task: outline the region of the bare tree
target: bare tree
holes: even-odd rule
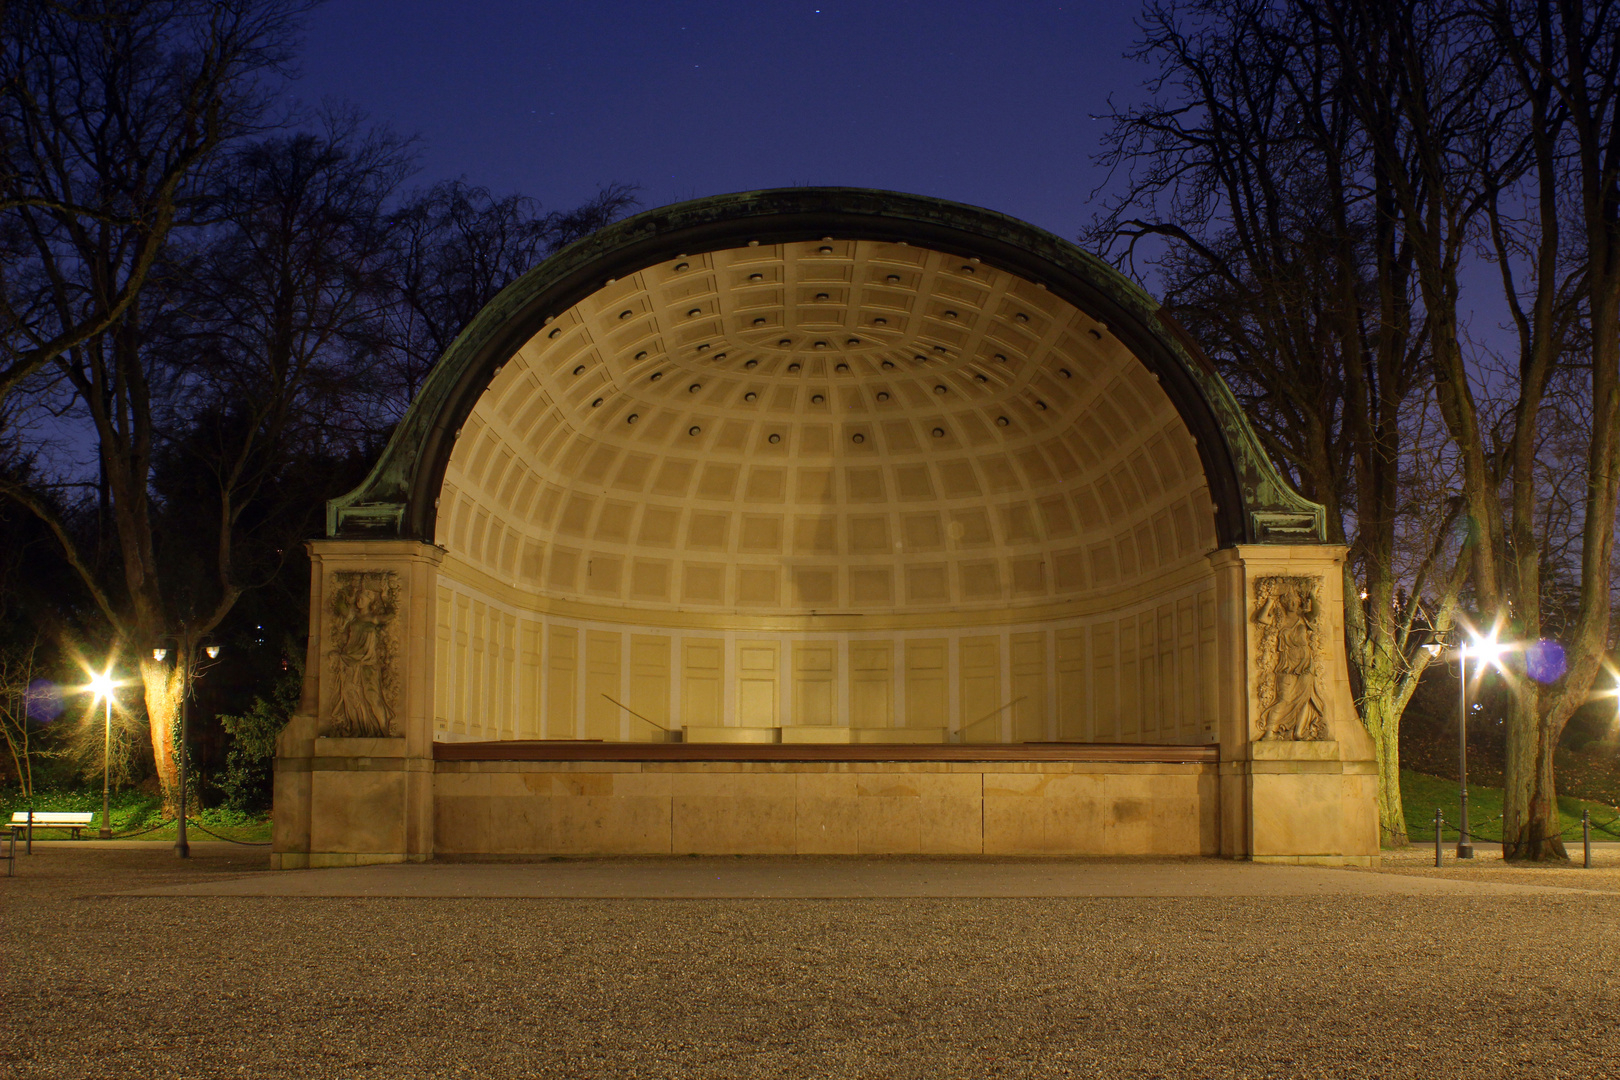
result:
[[[1505,852],[1509,858],[1566,858],[1561,836],[1552,758],[1565,724],[1586,698],[1602,665],[1610,632],[1617,490],[1620,486],[1620,6],[1610,0],[1539,0],[1513,3],[1495,0],[1487,6],[1491,47],[1503,57],[1524,101],[1520,111],[1532,157],[1526,193],[1531,242],[1515,242],[1492,198],[1492,238],[1519,344],[1519,391],[1509,435],[1496,459],[1468,476],[1467,496],[1492,542],[1489,563],[1482,558],[1475,575],[1481,599],[1503,613],[1517,637],[1538,643],[1549,629],[1547,615],[1558,606],[1559,583],[1543,576],[1555,533],[1539,529],[1567,496],[1537,471],[1543,424],[1571,414],[1559,401],[1572,386],[1589,409],[1579,505],[1578,575],[1564,594],[1572,593],[1574,612],[1563,629],[1569,657],[1563,671],[1527,669],[1509,708],[1504,807]],[[1458,429],[1467,429],[1472,401],[1460,392],[1453,405]],[[1516,264],[1528,272],[1520,280],[1511,273]]]
[[[285,62],[301,3],[278,0],[103,0],[71,5],[39,0],[13,0],[0,6],[0,400],[66,352],[110,331],[129,311],[160,261],[173,230],[198,214],[199,176],[220,146],[259,125],[266,109],[263,78]]]
[[[355,341],[383,294],[382,266],[388,247],[382,212],[408,167],[397,140],[362,132],[352,122],[334,122],[321,131],[235,146],[214,169],[213,226],[171,244],[143,294],[110,330],[66,351],[53,365],[56,381],[40,389],[39,408],[57,407],[86,424],[99,450],[120,559],[101,568],[83,551],[73,530],[32,487],[9,483],[2,490],[46,521],[108,623],[134,652],[139,665],[157,770],[169,803],[176,801],[175,719],[199,642],[224,620],[244,591],[272,577],[283,554],[307,533],[323,492],[307,473],[346,432],[331,420],[357,392],[362,370],[354,363]],[[176,653],[172,664],[153,659],[151,647],[165,643]]]
[[[0,651],[0,727],[17,772],[20,791],[26,799],[33,795],[34,711],[35,680],[38,674],[36,659],[38,643],[36,639],[18,648]]]
[[[1585,698],[1601,665],[1610,624],[1612,554],[1616,499],[1616,398],[1620,391],[1620,229],[1620,14],[1614,4],[1538,0],[1412,7],[1389,1],[1369,4],[1331,3],[1320,6],[1322,32],[1356,59],[1355,107],[1367,119],[1373,152],[1394,181],[1390,212],[1415,239],[1415,266],[1428,316],[1428,341],[1441,411],[1459,464],[1470,532],[1474,602],[1493,630],[1526,645],[1508,705],[1504,850],[1509,859],[1563,859],[1552,756],[1567,719]],[[1473,235],[1498,268],[1517,355],[1498,373],[1471,364],[1458,314],[1460,239]],[[1556,483],[1549,489],[1546,431],[1567,391],[1589,402],[1590,423],[1580,432],[1583,487],[1577,506]],[[1550,582],[1544,577],[1562,504],[1580,522],[1574,581]],[[1560,644],[1551,640],[1547,614],[1572,594],[1577,598]],[[1474,93],[1458,94],[1459,72],[1478,73]],[[1399,74],[1386,86],[1364,74],[1379,67]]]
[[[1168,308],[1193,331],[1259,421],[1261,439],[1303,493],[1326,506],[1330,540],[1349,544],[1345,584],[1347,642],[1360,713],[1376,747],[1380,771],[1380,820],[1386,844],[1407,843],[1399,780],[1399,719],[1431,654],[1420,646],[1452,617],[1464,569],[1447,537],[1457,502],[1413,503],[1403,495],[1401,478],[1411,397],[1425,382],[1424,313],[1415,290],[1413,241],[1387,211],[1394,196],[1349,98],[1345,54],[1317,31],[1307,5],[1256,0],[1198,0],[1189,4],[1155,3],[1145,8],[1140,58],[1162,66],[1154,102],[1115,113],[1106,163],[1130,173],[1128,192],[1093,227],[1088,238],[1128,262],[1147,244]],[[1411,552],[1400,519],[1415,510],[1425,511],[1430,542]]]
[[[464,327],[506,285],[556,251],[618,219],[639,204],[633,185],[610,184],[581,206],[568,211],[544,211],[536,200],[520,195],[494,196],[486,189],[458,181],[439,184],[405,202],[390,216],[396,251],[389,271],[393,302],[381,312],[375,328],[376,343],[386,380],[382,387],[399,411],[409,404],[430,369]]]

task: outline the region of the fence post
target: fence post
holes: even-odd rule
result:
[[[1434,865],[1438,867],[1442,866],[1443,859],[1442,850],[1442,836],[1443,812],[1437,808],[1434,821],[1434,832],[1435,858]]]
[[[1590,810],[1586,808],[1583,812],[1582,824],[1583,832],[1584,864],[1584,868],[1591,868],[1592,860],[1590,818]]]

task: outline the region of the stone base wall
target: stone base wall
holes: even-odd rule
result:
[[[621,762],[440,761],[434,775],[435,849],[440,856],[753,854],[1112,855],[1212,855],[1219,852],[1218,773],[1214,764],[1047,762]]]

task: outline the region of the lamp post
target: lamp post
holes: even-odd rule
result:
[[[1468,794],[1467,787],[1467,688],[1466,669],[1467,647],[1464,643],[1458,649],[1460,698],[1459,719],[1459,789],[1460,807],[1459,836],[1456,854],[1457,859],[1470,859],[1475,857],[1469,834]]]
[[[1472,859],[1474,855],[1469,829],[1467,778],[1467,744],[1466,740],[1468,707],[1466,660],[1471,651],[1477,659],[1493,664],[1498,660],[1504,648],[1497,640],[1494,629],[1489,636],[1474,638],[1471,644],[1460,644],[1458,649],[1459,671],[1459,793],[1461,817],[1459,825],[1459,838],[1456,855],[1460,859]],[[1476,670],[1483,670],[1477,663]]]
[[[104,701],[104,736],[103,805],[98,838],[104,840],[111,839],[109,808],[110,744],[110,716],[112,695],[116,684],[111,678],[111,664],[106,671],[99,675],[93,675],[90,681],[90,690]]]
[[[177,758],[179,789],[179,803],[177,819],[177,835],[174,847],[176,858],[190,858],[187,824],[187,798],[188,790],[187,745],[189,721],[189,701],[192,681],[196,673],[193,649],[189,644],[176,652],[181,684],[180,727],[177,750]],[[204,652],[210,660],[217,658],[221,650],[215,643],[204,646]],[[152,657],[161,663],[166,657],[169,649],[158,647],[152,650]]]

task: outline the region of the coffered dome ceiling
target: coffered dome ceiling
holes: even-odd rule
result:
[[[435,542],[502,579],[561,598],[807,613],[1038,604],[1117,586],[1196,561],[1216,544],[1211,505],[1193,438],[1151,373],[1098,321],[1040,287],[974,259],[904,244],[831,238],[682,254],[611,282],[551,320],[505,362],[461,429],[445,475]]]
[[[905,195],[849,189],[791,189],[705,199],[629,218],[557,255],[500,294],[445,355],[365,485],[328,506],[332,536],[427,539],[447,549],[447,565],[546,602],[780,617],[977,610],[1008,613],[1109,605],[1136,583],[1208,570],[1203,555],[1219,544],[1321,539],[1321,512],[1276,477],[1229,391],[1150,299],[1094,258],[1041,231],[991,212]]]

